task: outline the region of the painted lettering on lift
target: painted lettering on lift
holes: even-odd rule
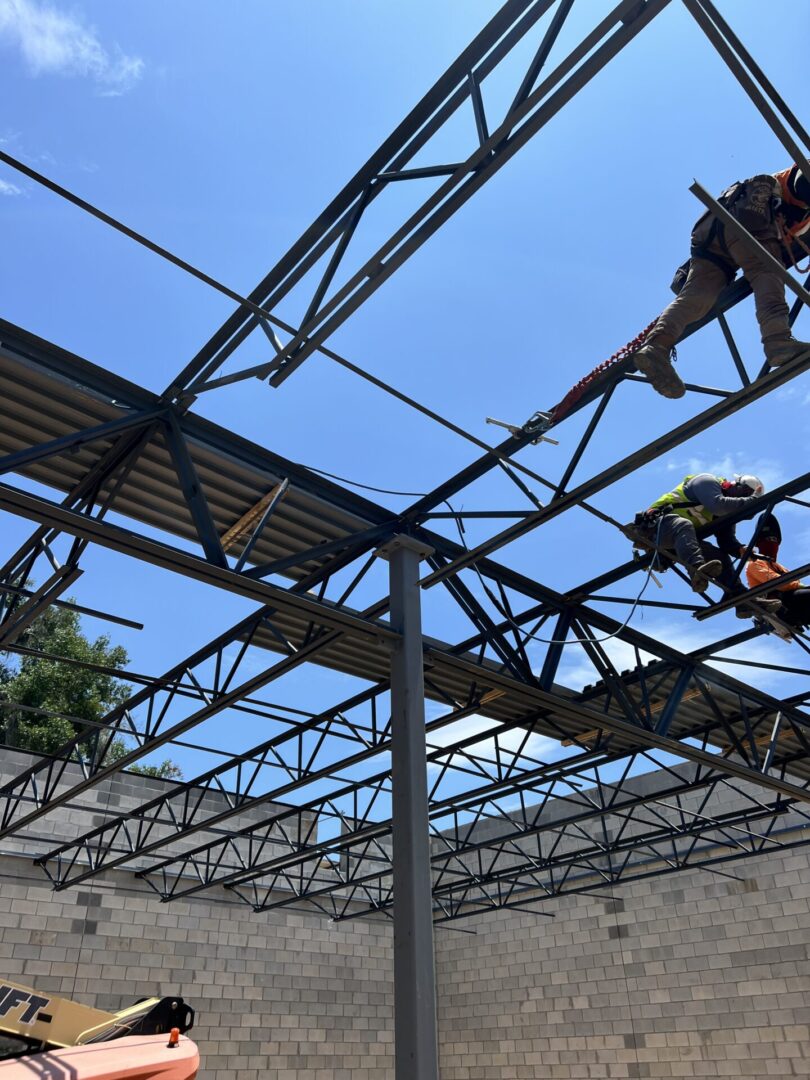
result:
[[[11,1011],[19,1008],[23,1009],[22,1014],[19,1018],[21,1023],[34,1024],[39,1013],[49,1005],[51,1000],[8,985],[1,985],[0,990],[0,1017],[8,1015]]]

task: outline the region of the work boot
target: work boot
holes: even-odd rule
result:
[[[701,564],[695,564],[687,567],[689,573],[692,589],[698,593],[703,593],[712,579],[716,578],[722,572],[722,564],[720,560],[711,560]]]
[[[781,607],[781,602],[778,598],[755,597],[741,602],[735,609],[737,617],[741,619],[755,618],[758,613],[775,615]]]
[[[791,335],[786,335],[764,341],[766,360],[770,367],[779,367],[791,361],[805,352],[810,351],[810,343],[797,340]]]
[[[670,360],[670,350],[651,341],[638,350],[634,355],[633,360],[637,370],[644,374],[655,390],[660,394],[668,398],[675,399],[682,397],[685,392],[685,386],[676,372]]]

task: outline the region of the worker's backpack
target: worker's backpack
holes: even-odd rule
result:
[[[775,227],[775,214],[781,204],[781,187],[776,177],[766,174],[759,174],[747,180],[735,183],[717,199],[745,228],[754,233],[761,232]]]
[[[779,235],[776,223],[776,213],[781,203],[781,189],[778,179],[768,174],[759,174],[744,181],[735,182],[716,199],[744,228],[760,237],[772,232],[774,239]],[[731,262],[708,250],[713,241],[717,238],[722,249],[726,250],[725,232],[723,224],[708,210],[695,224],[692,231],[691,256],[703,258],[714,263],[726,273],[729,282],[735,277],[736,269]],[[691,258],[676,271],[670,286],[676,295],[681,291],[686,281],[691,263]]]

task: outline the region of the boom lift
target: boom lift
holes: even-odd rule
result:
[[[0,984],[0,1080],[29,1080],[32,1074],[83,1080],[194,1080],[199,1066],[199,1054],[195,1043],[183,1036],[194,1024],[194,1010],[180,997],[149,998],[118,1012],[108,1012],[3,980]]]

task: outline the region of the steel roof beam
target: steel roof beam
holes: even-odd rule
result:
[[[552,0],[509,0],[496,14],[399,125],[251,293],[249,299],[256,303],[274,305],[320,258],[340,236],[348,221],[352,206],[381,172],[400,170],[455,112],[469,94],[467,80],[470,71],[487,62],[491,53],[496,64],[513,48],[551,5]],[[167,389],[166,396],[172,396],[186,387],[205,370],[213,358],[237,346],[255,325],[241,308],[223,324]]]
[[[262,581],[258,581],[224,567],[219,567],[199,557],[100,520],[88,517],[73,510],[4,484],[0,484],[0,508],[115,551],[181,574],[278,609],[294,611],[311,619],[315,624],[356,634],[368,641],[382,643],[394,640],[397,636],[385,623],[363,619],[344,610]]]

